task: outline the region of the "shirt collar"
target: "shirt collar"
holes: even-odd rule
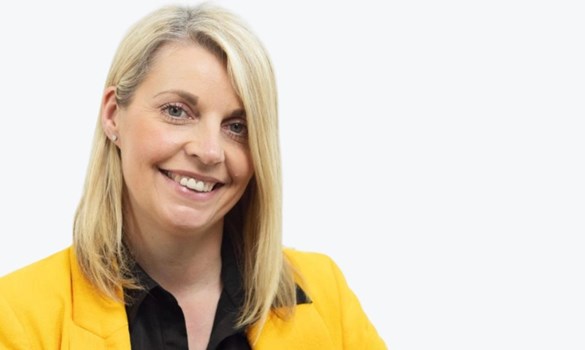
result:
[[[225,293],[235,310],[239,310],[244,301],[242,273],[240,271],[229,234],[224,234],[221,250],[222,267],[221,272],[221,278],[223,286],[222,294]],[[148,275],[138,263],[133,262],[131,269],[131,274],[142,288],[140,289],[125,289],[124,292],[129,324],[134,320],[142,302],[149,293],[156,288],[162,288],[157,282]]]
[[[226,230],[223,235],[221,251],[222,267],[221,274],[221,278],[223,286],[221,302],[224,295],[228,298],[218,306],[223,308],[222,312],[225,312],[231,315],[223,322],[229,322],[232,326],[235,325],[237,315],[244,302],[243,281],[241,266],[238,261],[229,231]],[[135,318],[142,302],[151,291],[156,288],[162,288],[159,284],[146,273],[138,263],[134,262],[131,268],[132,275],[138,282],[142,289],[125,289],[124,291],[128,321],[130,325]],[[296,288],[296,293],[297,305],[302,304],[311,303],[311,301],[302,288],[297,283]],[[216,319],[215,324],[220,320]]]

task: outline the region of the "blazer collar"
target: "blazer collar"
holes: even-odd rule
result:
[[[261,350],[269,350],[278,348],[280,350],[298,350],[329,349],[340,348],[339,344],[335,344],[332,339],[330,332],[323,319],[312,303],[296,305],[291,319],[285,320],[278,318],[272,311],[263,326],[257,324],[249,328],[247,335],[250,343],[254,349]]]
[[[71,272],[72,304],[72,316],[73,324],[78,327],[71,330],[79,335],[76,337],[71,337],[72,340],[76,339],[81,342],[80,347],[76,347],[72,346],[73,349],[82,348],[91,348],[88,344],[83,342],[99,341],[109,343],[112,341],[116,344],[121,346],[126,343],[126,348],[130,348],[130,343],[126,313],[123,303],[107,298],[97,291],[85,277],[78,264],[73,248],[71,248],[70,259]]]
[[[95,348],[112,348],[129,349],[131,346],[125,307],[123,303],[105,297],[91,285],[80,270],[73,248],[70,252],[72,307],[72,316],[73,324],[71,329],[70,344],[70,349]],[[298,350],[319,348],[326,349],[335,347],[330,337],[324,335],[329,333],[328,329],[315,307],[302,289],[297,284],[297,293],[299,301],[290,320],[281,320],[272,311],[263,326],[255,325],[251,326],[247,332],[248,339],[255,349],[272,349],[276,346],[281,350],[292,349]]]

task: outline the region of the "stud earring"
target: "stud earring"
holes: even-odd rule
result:
[[[114,142],[116,142],[118,140],[118,136],[114,134],[110,136],[111,140]]]

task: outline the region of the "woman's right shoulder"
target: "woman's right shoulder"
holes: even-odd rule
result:
[[[59,348],[59,341],[64,318],[71,310],[71,248],[68,248],[6,275],[0,278],[0,349]]]
[[[71,276],[71,248],[68,248],[54,254],[8,274],[0,278],[0,297],[11,304],[32,303],[38,303],[40,298],[50,298],[52,295],[70,292]]]

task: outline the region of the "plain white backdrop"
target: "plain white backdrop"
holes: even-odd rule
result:
[[[280,94],[281,142],[284,167],[285,243],[293,248],[326,253],[336,261],[390,349],[585,349],[585,45],[585,13],[580,1],[429,1],[361,1],[354,2],[314,1],[216,1],[240,15],[261,38],[274,60]],[[0,6],[0,214],[0,276],[70,245],[73,214],[80,196],[105,76],[117,45],[131,23],[168,1],[88,1],[49,1],[1,2]]]

